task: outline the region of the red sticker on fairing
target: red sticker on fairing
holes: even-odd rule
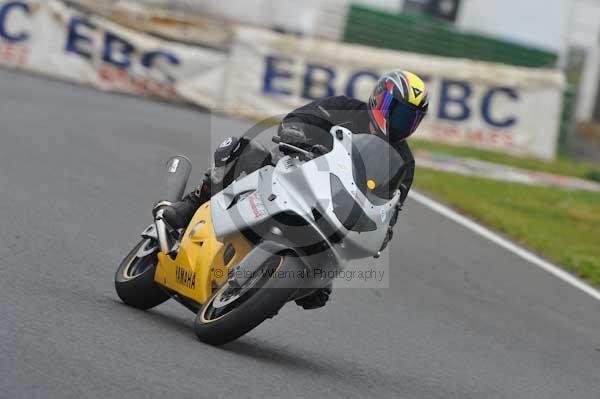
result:
[[[259,195],[255,192],[247,197],[248,201],[248,202],[251,209],[253,213],[253,216],[257,219],[261,218],[267,215],[267,212],[262,201],[258,196]]]

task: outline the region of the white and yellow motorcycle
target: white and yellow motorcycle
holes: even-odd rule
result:
[[[117,294],[126,304],[148,310],[172,297],[196,314],[195,331],[201,341],[215,345],[223,344],[236,339],[274,315],[288,302],[307,296],[331,283],[321,276],[333,276],[351,260],[378,256],[391,236],[391,229],[396,222],[401,197],[398,185],[402,159],[383,139],[371,134],[355,134],[339,125],[331,128],[332,150],[322,155],[274,140],[288,155],[282,156],[275,165],[269,164],[254,170],[245,170],[241,165],[239,176],[199,208],[186,229],[177,230],[170,227],[160,211],[156,213],[154,223],[143,231],[141,241],[122,262],[114,277]],[[191,162],[179,155],[168,162],[167,176],[163,184],[165,192],[162,204],[181,200],[191,169]],[[252,150],[259,154],[269,154],[264,148],[254,142]]]

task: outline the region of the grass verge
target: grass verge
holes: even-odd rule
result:
[[[503,182],[417,168],[415,180],[415,187],[448,204],[539,254],[595,286],[600,287],[600,193],[576,191]]]
[[[535,158],[527,158],[516,157],[505,154],[458,146],[436,143],[420,140],[411,140],[410,145],[413,150],[421,150],[437,152],[464,157],[468,157],[509,166],[538,171],[572,176],[595,181],[600,181],[600,164],[587,163],[574,161],[564,155],[559,155],[555,161],[546,161]]]

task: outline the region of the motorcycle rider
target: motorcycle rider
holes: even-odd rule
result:
[[[323,152],[332,146],[331,137],[328,133],[333,126],[341,125],[356,133],[368,133],[375,134],[388,141],[404,160],[399,187],[401,194],[400,205],[404,201],[412,184],[414,173],[414,158],[405,139],[413,134],[426,114],[428,107],[428,91],[423,80],[413,73],[399,70],[384,74],[378,81],[367,103],[344,96],[336,96],[319,99],[294,110],[283,119],[277,132],[281,142],[304,148]],[[187,226],[197,209],[222,187],[214,187],[214,171],[219,169],[223,175],[223,168],[233,164],[232,160],[241,155],[249,139],[231,137],[224,141],[215,152],[215,166],[221,168],[214,168],[206,173],[202,185],[178,202],[164,208],[164,216],[173,228],[183,228]],[[295,302],[306,309],[318,308],[325,305],[331,292],[331,287],[327,287]]]

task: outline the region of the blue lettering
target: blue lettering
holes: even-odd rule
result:
[[[130,43],[124,39],[108,31],[105,34],[105,42],[102,60],[121,68],[126,69],[131,65],[130,55],[135,51],[135,47]]]
[[[94,30],[96,27],[91,23],[85,20],[75,17],[70,20],[67,41],[65,49],[67,52],[71,52],[77,54],[82,57],[89,59],[93,58],[92,57],[91,53],[80,47],[80,43],[88,44],[92,44],[92,39],[88,36],[86,36],[78,31],[78,27],[82,26],[91,30]]]
[[[306,71],[304,77],[304,82],[302,94],[302,97],[311,100],[315,100],[322,97],[332,96],[335,94],[332,85],[332,83],[335,77],[335,72],[330,68],[321,65],[311,64],[307,64]],[[326,77],[324,81],[320,80],[316,82],[312,75],[316,71],[321,71],[325,72]],[[314,95],[312,89],[316,86],[325,90],[321,93]]]
[[[157,58],[165,58],[170,64],[175,65],[180,65],[181,63],[180,61],[174,54],[163,51],[157,50],[158,51],[153,51],[146,53],[142,56],[141,63],[145,68],[150,69],[152,68]]]
[[[26,40],[29,36],[27,33],[23,32],[12,34],[6,31],[6,27],[7,19],[9,12],[14,8],[18,8],[24,11],[26,15],[30,15],[30,8],[28,4],[23,2],[17,1],[13,1],[5,4],[0,8],[0,38],[12,42],[18,42]]]
[[[346,96],[351,97],[355,97],[355,89],[356,81],[363,77],[371,77],[376,82],[379,78],[379,74],[371,71],[359,71],[353,74],[352,74],[347,83],[346,88]]]
[[[444,80],[441,84],[441,92],[438,116],[440,119],[444,119],[456,121],[463,121],[469,118],[470,114],[470,109],[468,106],[467,101],[472,93],[472,89],[468,83],[459,81],[448,81]],[[449,104],[453,104],[459,107],[459,113],[449,113],[447,107]],[[463,92],[459,95],[451,96],[450,91],[452,88],[457,88]]]
[[[180,65],[181,63],[180,61],[174,54],[165,52],[166,51],[156,50],[158,51],[153,51],[146,53],[142,55],[141,62],[142,66],[148,69],[152,69],[157,59],[163,58],[167,60],[170,64],[175,65]],[[167,80],[174,81],[173,77],[167,76]]]
[[[518,100],[520,95],[512,89],[500,87],[502,88],[493,88],[488,91],[483,98],[481,108],[481,113],[484,120],[489,124],[495,127],[504,128],[512,126],[516,123],[516,117],[507,117],[503,120],[493,119],[491,112],[491,107],[492,101],[495,95],[500,93],[504,94],[513,100]]]
[[[274,94],[290,95],[292,93],[290,91],[282,88],[275,87],[273,81],[277,78],[283,78],[288,79],[292,77],[291,73],[278,68],[278,64],[283,63],[291,64],[294,61],[286,57],[270,56],[266,56],[266,66],[263,84],[263,93]]]

